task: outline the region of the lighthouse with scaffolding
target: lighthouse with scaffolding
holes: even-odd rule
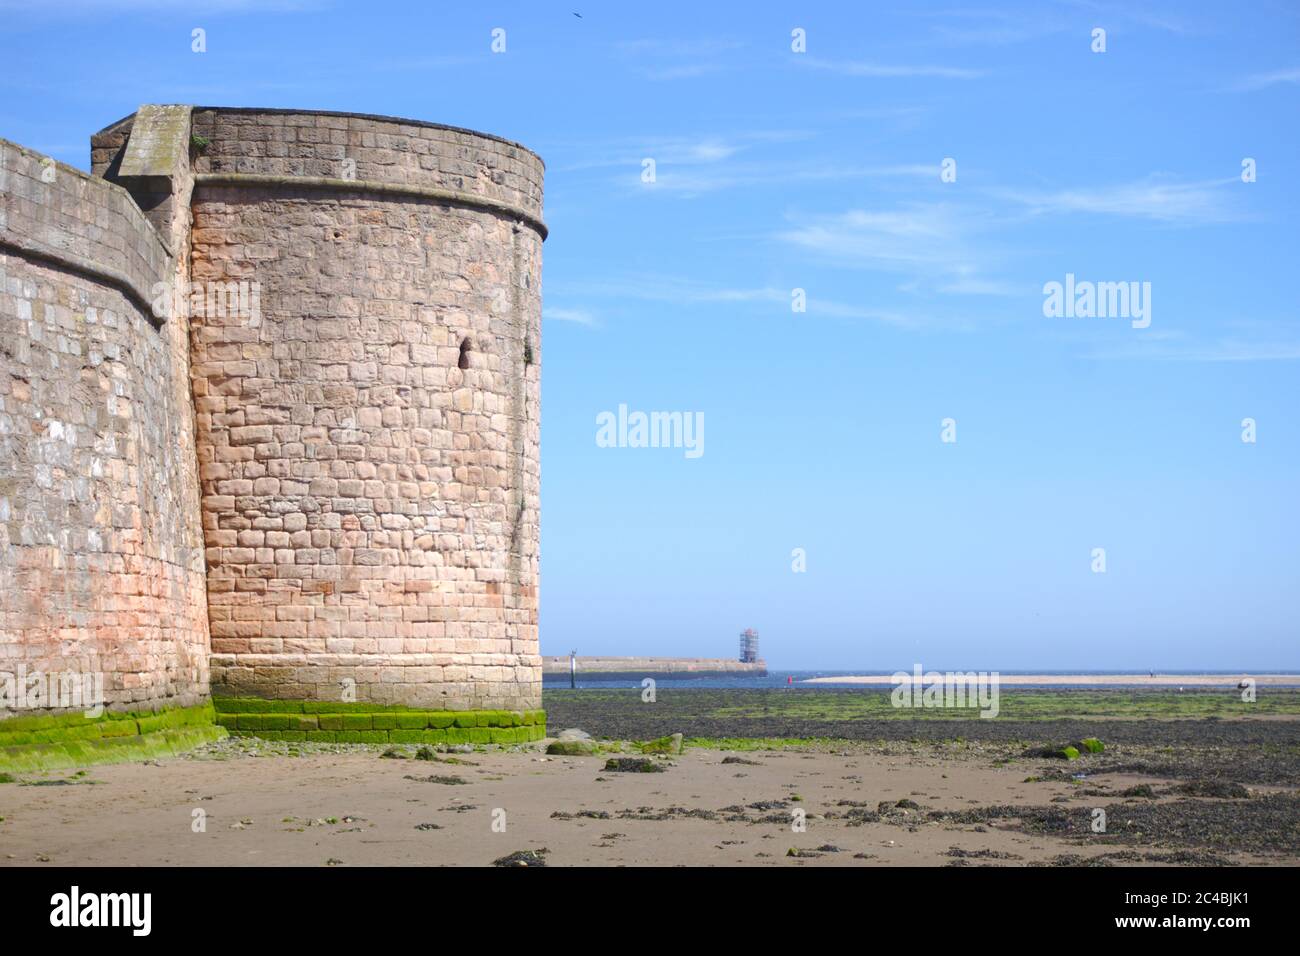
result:
[[[740,634],[739,643],[739,661],[743,663],[752,664],[760,661],[759,648],[759,635],[754,629],[748,628]]]

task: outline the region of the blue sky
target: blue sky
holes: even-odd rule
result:
[[[1300,208],[1300,10],[1290,3],[750,4],[521,4],[152,2],[0,4],[0,135],[85,168],[89,133],[149,102],[314,108],[392,114],[480,129],[526,143],[547,161],[544,287],[542,652],[731,656],[742,627],[759,629],[770,665],[791,668],[1252,668],[1300,668],[1300,418],[1297,212]],[[704,455],[689,460],[680,449],[597,447],[596,415],[619,408],[703,413]],[[1043,285],[1067,275],[1096,282],[1150,282],[1150,320],[1045,317]],[[207,30],[207,53],[191,53],[192,28]],[[792,289],[806,290],[807,312],[791,311]],[[1256,420],[1257,442],[1242,442],[1242,419]],[[492,29],[505,29],[506,52],[491,52]],[[940,441],[945,418],[956,420],[956,443]],[[1105,548],[1106,573],[1093,573],[1093,548]],[[1243,159],[1255,159],[1257,182],[1242,182]],[[956,160],[956,181],[941,181],[943,159]],[[1105,29],[1106,52],[1092,53],[1094,28]],[[807,571],[792,571],[793,549],[804,548]],[[655,183],[642,182],[643,160],[655,160]],[[806,52],[792,51],[794,29],[806,31]]]

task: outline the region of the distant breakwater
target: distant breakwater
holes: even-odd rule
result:
[[[767,676],[766,661],[749,663],[728,659],[649,657],[588,657],[578,656],[575,661],[578,675],[587,679],[686,675],[694,677],[709,677],[743,675],[750,676]],[[543,676],[561,676],[570,674],[571,660],[569,656],[543,656]]]

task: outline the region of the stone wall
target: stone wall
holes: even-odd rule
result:
[[[192,271],[196,280],[221,277],[255,281],[260,288],[260,316],[196,319],[192,345],[216,694],[327,700],[347,699],[432,708],[526,710],[541,707],[537,620],[541,228],[541,162],[522,148],[474,133],[371,117],[211,110],[195,112],[195,131],[210,142],[196,166]],[[482,199],[482,204],[456,201],[451,193]]]
[[[208,142],[195,164],[196,172],[339,179],[454,191],[514,209],[538,220],[542,217],[543,162],[535,154],[518,144],[470,130],[388,117],[351,114],[281,110],[217,109],[198,107],[193,114],[194,132]]]
[[[166,704],[191,705],[207,699],[209,648],[192,408],[187,377],[188,331],[183,322],[160,322],[148,310],[152,292],[176,267],[156,232],[124,189],[0,140],[0,674],[98,677],[110,708],[152,709]]]
[[[92,136],[92,177],[0,141],[0,666],[99,668],[112,705],[201,702],[209,690],[227,700],[424,708],[435,734],[442,711],[478,711],[468,729],[538,734],[545,726],[513,715],[540,708],[541,670],[537,632],[542,162],[518,144],[464,130],[405,120],[337,113],[147,106]],[[282,721],[273,707],[266,717],[243,710],[235,722]],[[186,312],[191,281],[208,296]],[[160,308],[155,294],[161,283],[179,295]]]

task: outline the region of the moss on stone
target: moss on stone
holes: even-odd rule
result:
[[[218,698],[217,721],[237,735],[265,736],[269,739],[303,739],[295,737],[271,737],[271,733],[304,732],[307,740],[352,743],[426,743],[511,745],[540,739],[545,736],[545,711],[434,711],[366,704],[343,705],[339,703],[304,701],[279,701],[250,698]]]
[[[153,715],[146,718],[142,718],[136,722],[136,726],[141,734],[156,732],[176,726],[173,722],[166,720],[165,715]]]
[[[106,713],[96,718],[87,718],[82,714],[14,718],[0,722],[0,770],[20,773],[59,769],[87,764],[121,762],[175,755],[225,736],[228,731],[214,722],[214,713],[210,703],[189,708],[177,708],[156,712],[143,711]],[[28,728],[37,727],[41,730],[18,730],[15,721]]]
[[[134,722],[136,721],[105,721],[100,736],[109,737],[124,737],[135,736],[136,727],[143,731],[143,725],[147,721]],[[153,726],[151,730],[162,730],[162,726]]]
[[[65,717],[67,722],[71,724],[71,719],[82,715],[60,715],[58,716],[21,716],[6,718],[0,725],[0,732],[28,732],[56,728],[60,725],[60,719]]]
[[[270,712],[289,713],[302,713],[307,702],[296,700],[283,700],[252,698],[233,698],[213,697],[213,704],[218,713],[266,713]]]
[[[106,712],[96,717],[88,717],[81,713],[16,717],[0,720],[0,746],[14,746],[26,744],[47,744],[115,737],[135,736],[170,728],[188,726],[212,726],[215,716],[210,703],[187,708],[171,708],[155,711]]]
[[[388,732],[389,740],[394,743],[411,743],[420,744],[447,743],[446,732],[441,730],[425,729],[399,729]]]
[[[389,732],[385,731],[363,730],[339,731],[337,738],[340,743],[364,743],[368,744],[389,742]]]
[[[642,753],[675,754],[681,754],[683,747],[683,736],[680,733],[666,736],[639,744]]]

